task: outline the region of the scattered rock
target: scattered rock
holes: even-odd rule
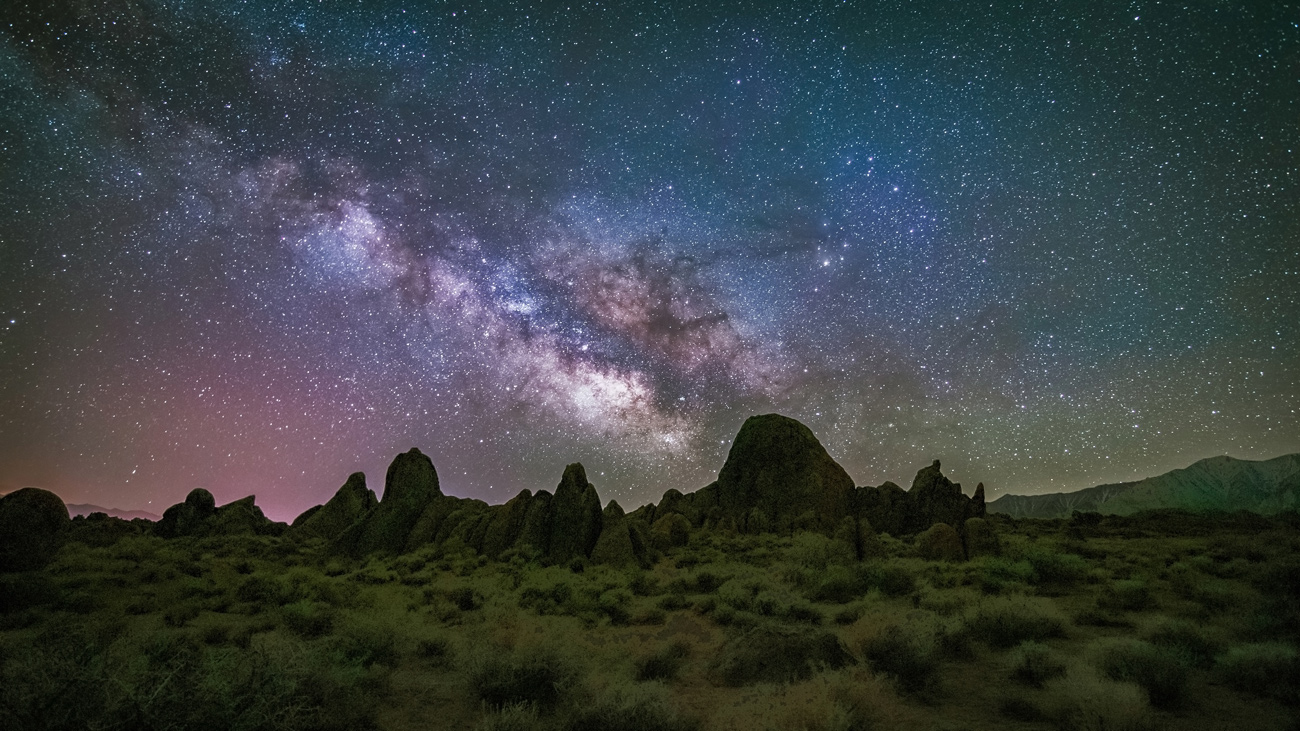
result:
[[[906,532],[920,532],[937,523],[945,523],[950,526],[961,525],[967,517],[974,517],[968,515],[970,499],[963,495],[960,485],[952,482],[941,473],[939,460],[934,460],[931,465],[918,471],[908,495],[912,503],[908,523],[905,527]]]
[[[47,564],[61,545],[71,525],[71,520],[66,506],[58,496],[46,490],[28,487],[20,489],[0,497],[0,572],[25,571],[39,569]]]

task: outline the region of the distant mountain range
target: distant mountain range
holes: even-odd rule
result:
[[[141,510],[122,510],[111,508],[107,508],[91,504],[65,504],[71,517],[85,516],[95,512],[105,513],[109,516],[127,520],[139,518],[154,521],[160,520],[161,516]]]
[[[1176,508],[1199,512],[1244,510],[1264,514],[1300,507],[1300,454],[1291,454],[1264,461],[1243,460],[1222,456],[1201,460],[1188,467],[1138,481],[1102,485],[1073,492],[1036,495],[1007,495],[987,503],[987,510],[1016,517],[1053,518],[1069,517],[1073,511],[1126,515],[1149,509]]]

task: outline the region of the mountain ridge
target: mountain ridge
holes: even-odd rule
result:
[[[1035,495],[1005,495],[987,503],[987,510],[1016,517],[1045,518],[1064,518],[1076,511],[1126,515],[1145,510],[1173,508],[1197,512],[1245,510],[1263,514],[1273,514],[1300,506],[1300,453],[1292,453],[1265,460],[1245,460],[1222,455],[1199,460],[1186,467],[1139,480],[1104,484],[1072,492]]]

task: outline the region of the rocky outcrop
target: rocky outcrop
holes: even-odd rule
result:
[[[216,514],[215,497],[206,489],[196,488],[189,493],[184,502],[171,506],[165,511],[155,530],[159,536],[166,538],[203,534],[207,521]]]
[[[497,558],[500,554],[514,546],[523,529],[533,497],[531,492],[526,489],[496,510],[486,530],[481,551],[490,558]]]
[[[383,495],[377,506],[360,522],[358,530],[347,532],[344,548],[355,555],[363,555],[374,552],[398,553],[408,544],[408,538],[427,507],[442,495],[436,471],[430,458],[415,447],[397,456],[387,470]]]
[[[867,519],[876,531],[894,536],[902,535],[910,521],[911,503],[907,492],[895,483],[887,481],[878,487],[860,487],[855,490],[855,502],[858,507],[856,513],[859,517]]]
[[[590,556],[593,563],[604,564],[616,567],[642,566],[647,568],[650,562],[645,537],[639,529],[639,522],[626,517],[617,502],[611,500],[602,513],[602,529]]]
[[[61,545],[68,532],[71,522],[68,511],[62,500],[52,492],[37,488],[23,488],[0,497],[0,572],[25,571],[39,569],[47,564]]]
[[[747,418],[737,435],[717,480],[718,503],[723,515],[742,528],[756,509],[770,522],[770,529],[779,532],[789,532],[800,517],[811,511],[817,528],[829,531],[849,512],[853,482],[840,465],[833,460],[808,428],[796,420],[775,413]]]
[[[967,517],[976,517],[971,501],[962,492],[960,484],[954,483],[941,473],[939,460],[934,460],[931,465],[917,472],[908,495],[911,504],[908,519],[904,526],[904,533],[914,533],[922,531],[937,523],[944,523],[951,527],[962,525]]]
[[[196,488],[187,495],[186,500],[167,509],[162,518],[154,527],[154,532],[164,538],[248,535],[279,535],[285,531],[287,525],[269,520],[255,503],[255,496],[248,496],[219,507],[215,505],[215,497],[207,489]]]
[[[356,472],[351,475],[327,503],[305,512],[295,519],[289,530],[289,535],[296,538],[317,538],[332,539],[340,535],[350,526],[358,522],[377,506],[378,502],[374,492],[367,488],[364,473]]]
[[[602,522],[602,512],[599,498],[594,488],[587,480],[583,466],[577,462],[566,466],[561,482],[557,487],[552,503],[550,539],[546,555],[552,563],[563,563],[578,557],[589,557],[599,536]]]

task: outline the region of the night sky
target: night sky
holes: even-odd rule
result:
[[[446,493],[502,502],[522,489],[553,489],[566,463],[581,460],[601,495],[629,508],[712,481],[745,417],[775,411],[803,420],[859,484],[904,483],[936,457],[952,479],[999,494],[1066,490],[1160,473],[1218,453],[1260,460],[1300,448],[1300,2],[896,2],[464,4],[307,1],[36,0],[8,4],[0,23],[0,491],[40,485],[72,501],[158,512],[202,486],[222,503],[254,492],[269,515],[282,520],[330,497],[350,472],[364,469],[377,492],[392,455],[416,445],[433,458]]]

